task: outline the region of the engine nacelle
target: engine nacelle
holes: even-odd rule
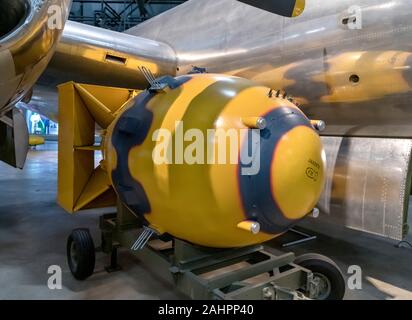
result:
[[[71,0],[49,0],[45,1],[33,0],[0,0],[0,68],[1,72],[0,85],[0,116],[5,113],[28,94],[46,67],[52,57],[68,16],[68,13]]]
[[[271,94],[270,89],[245,79],[220,75],[201,74],[164,79],[167,87],[157,90],[147,90],[128,102],[108,128],[104,146],[104,163],[112,184],[121,201],[133,212],[141,217],[146,224],[161,233],[167,233],[177,238],[199,245],[219,248],[240,247],[264,242],[282,234],[312,211],[319,199],[324,186],[325,168],[325,157],[320,138],[310,121],[296,105],[286,99]]]

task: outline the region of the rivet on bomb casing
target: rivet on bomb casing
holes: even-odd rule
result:
[[[318,208],[314,208],[313,211],[308,215],[311,217],[316,219],[317,218],[320,216],[320,210]]]
[[[320,132],[324,131],[326,128],[326,123],[324,121],[320,120],[311,120],[311,124],[315,130],[316,130]]]
[[[236,226],[240,229],[250,232],[255,235],[259,233],[261,228],[260,224],[258,222],[252,221],[242,221]]]
[[[251,129],[257,129],[262,130],[266,128],[267,126],[267,122],[265,118],[261,117],[250,117],[246,118],[242,118],[242,120],[243,124]]]

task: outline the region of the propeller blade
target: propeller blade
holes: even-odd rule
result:
[[[305,0],[239,0],[239,1],[252,6],[286,17],[294,17],[298,16],[303,13],[305,6]]]

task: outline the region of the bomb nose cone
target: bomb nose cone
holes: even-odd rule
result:
[[[319,135],[305,115],[298,109],[287,106],[281,106],[264,115],[268,126],[261,131],[260,156],[260,168],[256,175],[246,177],[240,174],[239,178],[240,192],[243,202],[243,207],[248,219],[259,223],[263,232],[270,234],[280,234],[286,231],[313,210],[320,197],[324,187],[325,155]]]
[[[271,166],[271,185],[272,195],[280,210],[287,219],[298,220],[306,216],[315,206],[321,194],[324,184],[324,154],[320,139],[317,133],[307,126],[298,126],[283,135],[274,151]]]

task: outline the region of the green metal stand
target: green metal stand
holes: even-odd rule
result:
[[[141,261],[150,265],[153,271],[158,273],[160,277],[175,285],[177,289],[190,298],[198,300],[205,299],[232,300],[236,299],[259,300],[306,299],[316,290],[317,283],[313,279],[312,273],[308,270],[293,264],[295,257],[293,253],[275,255],[266,251],[262,245],[234,249],[220,250],[195,246],[180,240],[176,239],[167,243],[156,238],[147,244],[142,250],[132,251]],[[131,248],[142,228],[138,218],[125,207],[119,205],[118,214],[101,216],[100,225],[102,232],[102,248],[105,253],[112,254],[117,247]],[[118,267],[116,262],[113,267]]]

